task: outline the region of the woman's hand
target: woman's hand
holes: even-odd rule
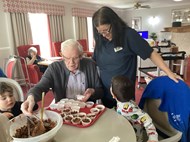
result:
[[[180,78],[182,77],[172,72],[169,74],[168,73],[168,77],[173,80],[174,80],[177,84],[179,79],[182,80],[184,79]]]
[[[86,102],[95,91],[93,88],[89,88],[85,91],[84,95],[85,97],[80,101]]]
[[[34,97],[31,95],[29,95],[26,101],[23,102],[21,106],[21,111],[26,115],[27,115],[31,116],[33,112],[33,108],[35,104]]]

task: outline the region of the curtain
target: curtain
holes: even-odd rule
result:
[[[19,46],[20,45],[24,45],[33,43],[32,42],[32,34],[30,25],[28,15],[27,13],[10,13],[11,23],[13,32],[13,36],[14,42],[15,47]],[[17,52],[16,48],[14,50],[17,55],[18,55]]]
[[[14,50],[14,54],[18,55],[17,47],[20,45],[22,45],[31,44],[32,42],[32,35],[31,28],[29,22],[28,14],[26,13],[10,13],[11,24],[13,33],[14,47],[15,47]],[[19,78],[25,78],[24,75],[22,68],[22,66],[20,62],[17,62],[16,71],[16,76]]]
[[[65,40],[64,31],[63,19],[63,15],[48,15],[49,26],[50,30],[50,34],[52,42],[63,41]]]
[[[87,24],[87,17],[80,17],[76,16],[74,17],[75,31],[76,38],[77,40],[80,39],[87,39],[88,42],[88,32],[87,27],[88,29]]]

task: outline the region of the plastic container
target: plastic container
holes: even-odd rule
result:
[[[13,139],[13,142],[46,142],[52,139],[56,135],[57,131],[61,128],[63,121],[61,115],[56,112],[48,110],[45,110],[45,114],[47,115],[47,118],[49,118],[53,121],[56,122],[56,126],[54,128],[47,132],[38,136],[26,138],[16,138],[12,136],[15,134],[16,129],[17,129],[27,124],[27,121],[26,116],[22,115],[16,117],[10,121],[11,125],[10,126],[10,134]]]
[[[87,109],[88,108],[92,108],[94,106],[94,102],[90,101],[87,101],[86,104]]]

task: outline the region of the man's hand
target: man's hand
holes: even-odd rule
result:
[[[33,108],[35,104],[34,97],[31,95],[29,95],[26,101],[23,102],[21,106],[21,111],[26,115],[27,115],[31,116],[33,111]]]
[[[85,97],[80,101],[85,102],[86,102],[95,91],[93,88],[89,88],[85,91],[84,95]]]

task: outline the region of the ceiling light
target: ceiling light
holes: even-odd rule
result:
[[[153,16],[148,19],[149,24],[153,26],[158,24],[160,21],[161,20],[157,17]]]

